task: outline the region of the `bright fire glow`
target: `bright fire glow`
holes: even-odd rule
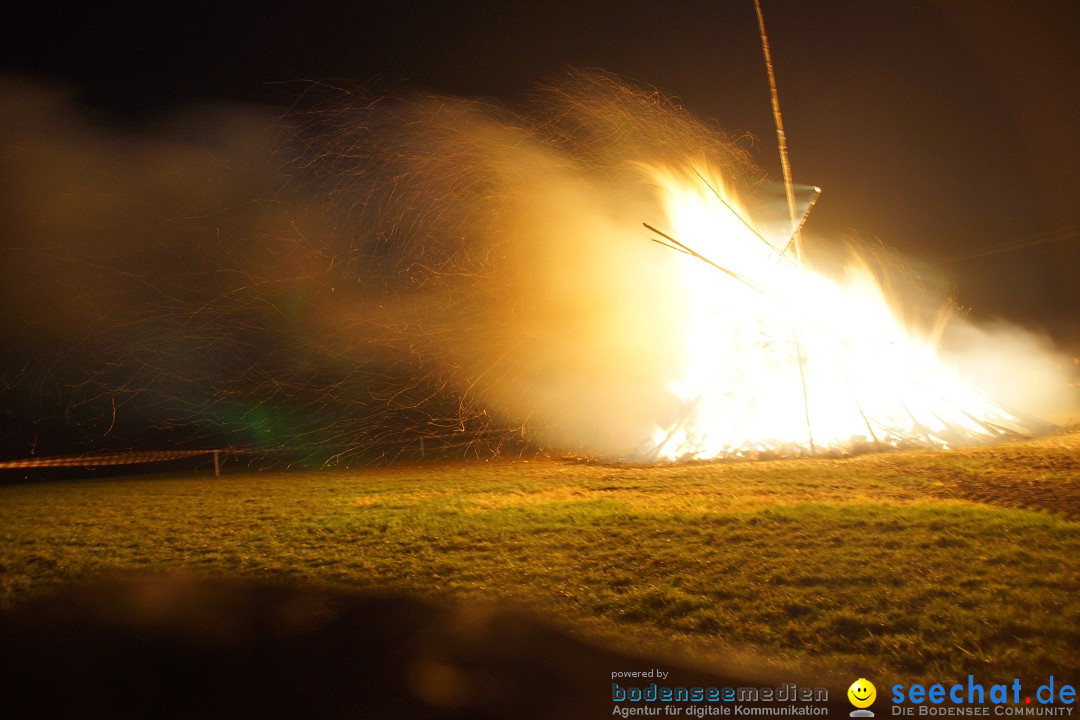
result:
[[[763,453],[794,455],[892,447],[948,447],[982,441],[1025,430],[1022,420],[966,384],[956,371],[940,360],[933,340],[903,324],[873,274],[866,265],[851,264],[843,278],[828,278],[785,249],[790,236],[774,238],[751,229],[749,216],[720,178],[701,167],[684,173],[668,169],[652,169],[667,213],[655,226],[700,256],[682,252],[678,259],[685,304],[679,317],[684,361],[667,389],[681,401],[683,415],[669,427],[657,427],[648,455],[663,459],[753,457]]]

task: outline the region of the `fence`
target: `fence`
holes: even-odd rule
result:
[[[220,455],[222,451],[218,449],[210,450],[186,450],[139,452],[121,452],[68,456],[41,457],[0,462],[0,469],[48,468],[57,467],[93,467],[147,463],[207,455],[213,455],[215,477],[220,475]]]

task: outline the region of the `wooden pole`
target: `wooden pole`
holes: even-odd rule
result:
[[[220,461],[219,456],[221,451],[216,449],[213,451],[214,471],[215,477],[220,477]]]
[[[787,149],[786,138],[783,126],[774,71],[765,27],[763,14],[759,0],[754,0],[755,8],[759,26],[762,49],[768,76],[773,114],[777,132],[778,146],[786,192],[791,225],[795,229],[791,243],[796,261],[801,263],[801,246],[800,231],[797,225],[798,220],[794,195],[792,176]]]

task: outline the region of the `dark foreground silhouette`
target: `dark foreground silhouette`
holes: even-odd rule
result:
[[[681,666],[676,661],[613,652],[581,641],[541,621],[512,610],[438,605],[408,597],[367,595],[341,590],[184,576],[152,576],[103,580],[32,600],[0,616],[0,714],[5,717],[110,717],[511,718],[601,718],[612,717],[611,672],[661,667],[671,672],[668,684],[689,687],[765,687],[793,681],[808,686],[807,678],[777,677],[752,668],[712,673]],[[830,717],[847,716],[842,692],[830,687]],[[651,680],[623,680],[624,685],[646,686]]]

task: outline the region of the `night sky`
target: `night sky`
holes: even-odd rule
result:
[[[808,228],[811,233],[875,239],[939,273],[976,317],[1002,317],[1035,329],[1046,328],[1066,347],[1080,346],[1080,241],[1080,155],[1076,134],[1080,111],[1080,4],[1069,1],[1035,3],[839,2],[815,3],[764,0],[795,180],[825,189]],[[381,92],[411,89],[488,98],[511,104],[544,79],[559,79],[569,67],[603,69],[676,96],[690,111],[729,130],[752,133],[755,159],[771,174],[780,177],[768,95],[752,0],[717,0],[699,3],[350,3],[176,4],[131,11],[90,4],[80,10],[36,9],[5,25],[2,71],[66,85],[105,122],[136,132],[159,119],[205,101],[252,103],[285,109],[310,80],[344,78]],[[983,254],[1002,245],[1046,236],[1056,240],[1012,251]]]

